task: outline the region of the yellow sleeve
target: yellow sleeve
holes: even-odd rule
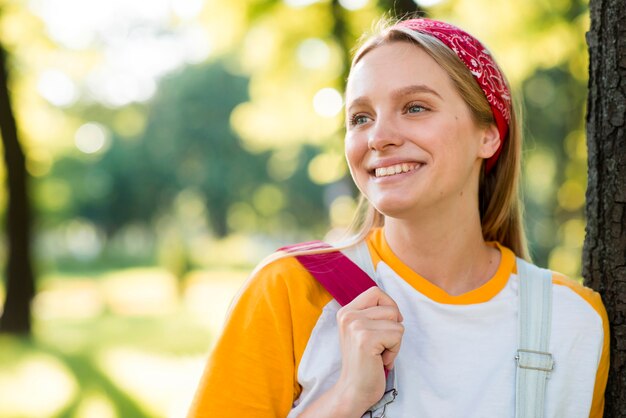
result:
[[[602,318],[603,323],[604,337],[602,353],[597,371],[591,410],[590,413],[590,418],[602,418],[604,413],[605,393],[609,370],[610,356],[610,333],[608,317],[606,310],[602,302],[599,294],[594,292],[594,303],[592,303]]]
[[[609,323],[607,313],[599,294],[591,289],[584,286],[560,274],[555,273],[553,277],[553,282],[560,285],[564,285],[573,290],[589,303],[598,314],[602,320],[604,338],[602,351],[599,362],[595,380],[593,398],[589,418],[602,418],[604,411],[605,391],[608,377],[610,356],[610,334]]]
[[[294,258],[285,258],[267,265],[246,283],[233,303],[221,335],[210,356],[189,414],[188,418],[247,417],[285,417],[289,412],[295,399],[299,396],[301,389],[297,381],[297,369],[311,332],[324,306],[332,298]]]

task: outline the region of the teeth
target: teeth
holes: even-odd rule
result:
[[[419,164],[400,163],[402,164],[397,164],[392,166],[379,168],[375,169],[375,176],[380,177],[389,176],[397,174],[404,173],[414,170]]]

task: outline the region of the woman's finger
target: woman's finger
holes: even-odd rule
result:
[[[362,293],[353,300],[353,301],[346,305],[346,307],[350,307],[356,309],[362,309],[374,306],[393,306],[397,308],[397,305],[394,300],[377,286],[373,286]]]
[[[346,329],[346,333],[349,334],[349,340],[353,342],[354,346],[365,352],[369,352],[369,355],[380,355],[387,350],[397,354],[404,331],[403,325],[395,321],[389,320],[380,320],[360,319],[349,324]],[[392,360],[396,355],[391,355]]]
[[[385,368],[389,370],[393,368],[393,363],[399,352],[401,343],[401,337],[396,341],[394,342],[385,349],[381,354],[383,364]]]
[[[340,316],[347,312],[354,311],[361,311],[365,309],[379,306],[382,307],[389,307],[393,308],[397,311],[396,320],[400,321],[404,320],[395,301],[378,287],[371,287],[356,298],[351,302],[340,309],[337,315]]]
[[[401,322],[401,314],[397,307],[389,306],[375,306],[359,310],[351,309],[344,310],[341,314],[342,320],[344,322],[349,322],[360,319],[381,320],[389,320],[397,322]]]

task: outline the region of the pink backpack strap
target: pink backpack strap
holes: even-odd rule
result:
[[[339,251],[328,252],[328,253],[301,255],[295,257],[334,298],[342,306],[346,305],[370,287],[377,286],[375,282],[371,279],[369,275],[342,253]],[[280,251],[292,252],[305,249],[318,249],[331,248],[331,246],[321,241],[312,241],[304,243],[281,248]]]
[[[368,274],[338,250],[332,252],[294,256],[309,272],[334,298],[341,306],[345,306],[366,290],[377,285]],[[309,250],[331,248],[330,244],[320,241],[313,241],[280,248],[279,251],[292,252],[302,250]],[[389,370],[385,369],[385,377],[389,378]],[[397,395],[393,389],[393,399]],[[393,385],[393,381],[387,381]]]

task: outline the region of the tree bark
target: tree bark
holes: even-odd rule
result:
[[[611,327],[611,363],[606,398],[605,416],[612,418],[626,418],[626,10],[622,0],[590,0],[591,28],[587,35],[590,58],[590,70],[587,123],[588,167],[588,186],[586,198],[587,231],[583,252],[583,275],[587,285],[599,291],[606,306]]]
[[[27,191],[27,184],[28,180],[25,165],[25,157],[19,142],[16,124],[11,105],[8,84],[8,69],[5,50],[0,45],[0,133],[2,137],[7,176],[8,204],[6,216],[7,253],[6,278],[6,298],[2,315],[0,319],[0,331],[18,334],[29,334],[31,330],[30,304],[34,294],[34,276],[31,264],[30,249],[30,210]]]

